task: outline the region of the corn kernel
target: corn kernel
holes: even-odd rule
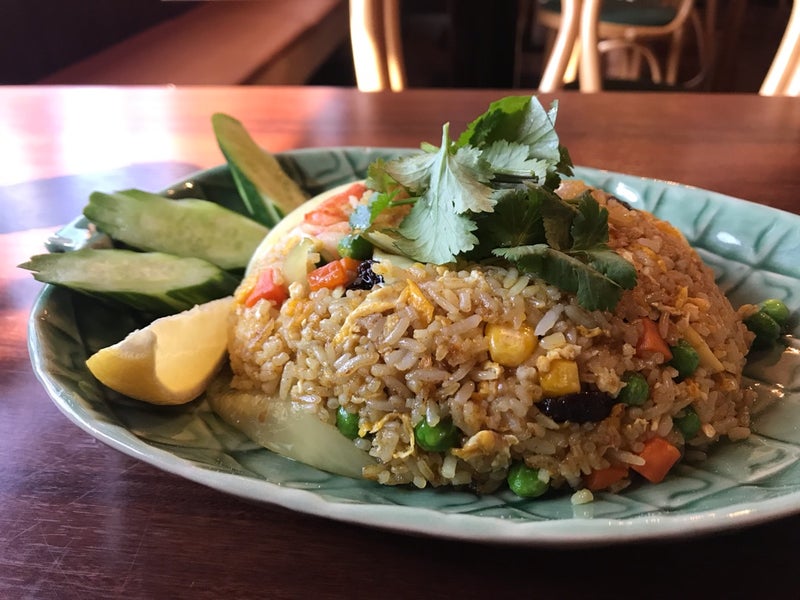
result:
[[[532,328],[525,324],[518,328],[495,324],[488,324],[485,333],[488,339],[490,357],[495,362],[503,366],[510,367],[518,366],[533,354],[538,345],[538,340]]]
[[[581,388],[577,363],[573,360],[561,359],[555,359],[550,362],[550,367],[548,371],[540,374],[540,385],[543,391],[546,396],[560,396],[572,393],[576,393],[580,392]]]

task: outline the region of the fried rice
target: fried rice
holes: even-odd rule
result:
[[[741,375],[752,336],[741,321],[750,306],[735,310],[715,283],[713,273],[673,226],[596,190],[592,195],[609,213],[609,246],[636,267],[638,285],[624,292],[614,311],[588,311],[579,305],[574,296],[505,264],[462,263],[440,266],[384,258],[371,267],[384,281],[368,290],[339,288],[310,291],[306,285],[288,285],[289,298],[279,307],[265,299],[247,307],[241,300],[245,289],[266,265],[282,263],[297,240],[289,235],[277,242],[243,283],[230,324],[229,341],[233,388],[289,401],[333,425],[340,406],[358,417],[358,435],[353,443],[376,459],[361,474],[382,484],[417,486],[467,485],[481,493],[494,491],[505,482],[511,464],[521,461],[537,470],[552,488],[582,489],[591,473],[611,467],[634,468],[644,462],[641,453],[649,440],[661,437],[679,449],[685,459],[703,459],[709,445],[725,437],[735,441],[748,437],[752,394],[741,386]],[[579,403],[606,403],[600,418],[566,419],[542,408],[551,393],[543,383],[557,364],[575,363],[581,391],[568,397]],[[700,356],[700,365],[691,377],[681,378],[664,353],[637,350],[645,318],[653,323],[669,346],[689,338]],[[415,438],[415,427],[422,419],[433,425],[448,419],[458,428],[458,443],[448,451],[425,451]],[[493,351],[491,330],[533,332],[533,349],[516,364]],[[641,406],[616,401],[630,372],[641,373],[649,384],[650,394]],[[700,420],[699,430],[687,440],[676,422],[690,406]],[[559,192],[565,197],[576,195],[583,187],[573,182]],[[619,491],[636,477],[633,471],[610,487]]]

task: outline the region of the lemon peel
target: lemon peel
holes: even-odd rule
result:
[[[198,397],[205,389],[224,361],[227,351],[227,325],[233,297],[227,297],[199,305],[177,314],[157,319],[145,327],[134,331],[118,343],[100,350],[91,356],[85,364],[99,381],[113,390],[135,399],[158,405],[174,405],[186,403]]]

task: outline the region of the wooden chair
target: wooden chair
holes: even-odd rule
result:
[[[541,25],[568,38],[574,30],[575,6],[581,4],[578,29],[580,43],[575,45],[586,50],[581,53],[581,91],[596,91],[601,89],[602,76],[599,55],[620,50],[624,51],[625,61],[617,76],[624,79],[638,79],[643,62],[647,64],[651,79],[655,83],[676,84],[681,54],[683,49],[683,36],[687,25],[691,24],[695,29],[701,61],[701,69],[705,69],[708,62],[706,50],[707,40],[703,26],[693,0],[580,0],[540,0],[538,20]],[[645,43],[659,38],[669,40],[669,49],[664,73],[654,51]],[[557,35],[553,47],[555,56],[560,60]],[[543,78],[544,84],[551,85],[550,81]],[[562,28],[562,18],[566,21]]]
[[[534,11],[528,14],[535,15],[541,23],[554,29],[556,33],[548,55],[538,89],[543,92],[552,92],[561,88],[573,57],[580,26],[582,4],[580,0],[562,0],[556,20],[547,20],[552,18],[545,13],[540,7],[538,14]]]
[[[399,0],[349,0],[350,20],[350,33],[357,87],[362,91],[380,91],[385,90],[400,91],[406,87],[406,77],[402,47]]]
[[[771,65],[759,91],[760,95],[770,96],[777,95],[800,96],[800,0],[794,0],[793,7],[781,42]]]

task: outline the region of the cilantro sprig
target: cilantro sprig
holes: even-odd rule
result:
[[[492,176],[488,163],[482,159],[480,151],[472,146],[455,147],[449,140],[449,124],[444,124],[442,132],[442,142],[440,147],[434,151],[412,156],[387,164],[385,169],[389,175],[417,198],[411,211],[399,226],[396,244],[401,252],[418,260],[439,264],[450,262],[459,254],[473,248],[478,241],[473,232],[477,226],[469,213],[492,212],[494,207],[493,189],[487,185]]]
[[[619,300],[624,289],[631,289],[636,284],[636,272],[632,265],[608,247],[608,210],[602,207],[587,192],[572,201],[564,201],[554,194],[540,193],[543,227],[546,242],[495,249],[492,253],[515,263],[520,270],[536,275],[568,292],[576,294],[579,304],[589,310],[612,310]]]
[[[560,144],[555,127],[558,106],[555,102],[546,110],[535,97],[511,96],[494,102],[453,141],[448,123],[443,126],[440,146],[423,143],[421,153],[370,165],[367,183],[376,192],[368,204],[357,209],[349,222],[356,232],[388,251],[398,252],[420,262],[446,264],[463,258],[472,260],[503,259],[514,263],[521,271],[536,275],[578,297],[578,302],[589,310],[610,310],[616,305],[624,289],[631,289],[637,280],[634,267],[608,247],[608,213],[588,193],[572,201],[564,201],[554,193],[563,176],[571,176],[573,166],[567,150]],[[384,212],[405,203],[412,207],[395,227],[380,226]]]

